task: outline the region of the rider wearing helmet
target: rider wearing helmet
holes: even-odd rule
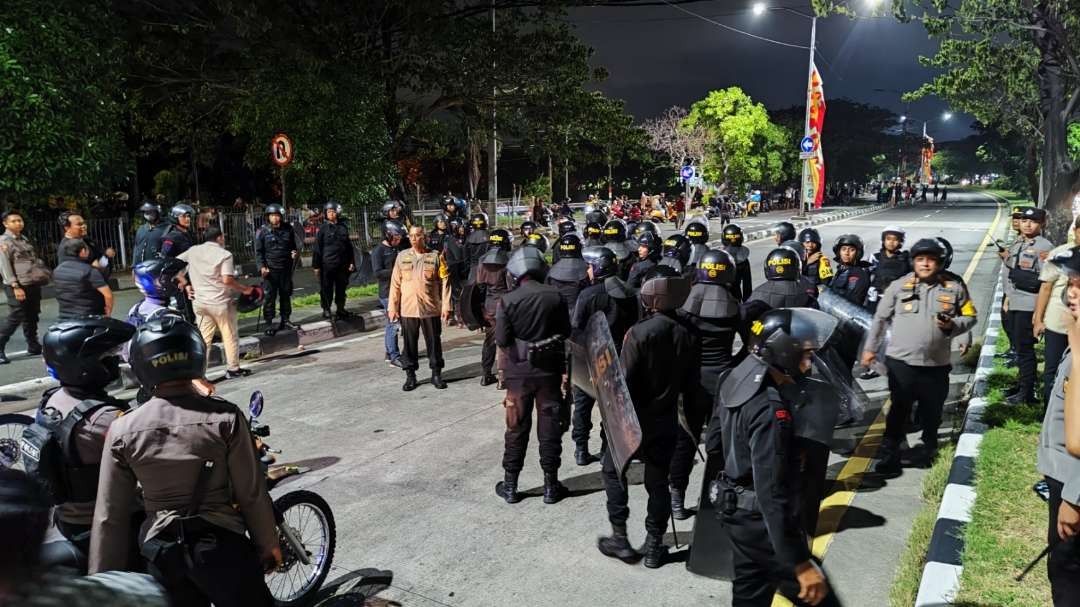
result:
[[[750,250],[743,244],[744,236],[742,229],[737,224],[729,224],[724,227],[722,233],[722,243],[721,248],[730,254],[736,265],[736,275],[733,290],[734,294],[742,301],[746,301],[753,291],[750,264],[749,260]]]
[[[474,213],[469,220],[470,231],[466,239],[465,249],[469,267],[468,282],[475,282],[476,271],[481,259],[489,249],[488,219],[486,213]]]
[[[755,301],[763,302],[765,308],[818,307],[816,299],[818,293],[817,288],[802,275],[800,255],[788,247],[778,247],[769,253],[765,260],[764,271],[766,281],[757,287],[746,300],[747,303]]]
[[[553,258],[557,259],[552,266],[546,277],[546,283],[557,288],[569,314],[573,312],[582,289],[588,285],[588,266],[582,257],[582,245],[580,237],[576,234],[570,233],[561,237],[556,241],[553,252]]]
[[[833,278],[829,281],[828,288],[858,306],[864,306],[871,283],[869,264],[863,261],[864,247],[861,238],[853,234],[845,234],[838,237],[833,247],[837,267]]]
[[[532,221],[526,219],[519,227],[519,236],[513,246],[515,248],[525,245],[530,235],[536,232],[536,224]]]
[[[355,254],[347,226],[341,221],[341,206],[333,201],[328,201],[325,206],[325,214],[326,220],[317,231],[312,256],[312,266],[320,282],[320,299],[323,319],[331,319],[331,305],[336,303],[337,319],[346,319],[352,316],[345,308],[347,285],[351,274],[355,269]]]
[[[647,538],[641,551],[644,565],[649,568],[661,567],[667,548],[663,542],[671,512],[671,497],[668,484],[668,476],[677,437],[682,432],[679,428],[679,397],[686,403],[694,403],[699,388],[700,340],[679,316],[678,309],[684,304],[690,290],[689,281],[683,278],[653,278],[642,285],[641,301],[648,315],[629,329],[625,337],[620,356],[628,390],[641,426],[642,438],[636,457],[644,463],[644,484],[649,496],[645,523]],[[603,458],[602,470],[612,535],[600,538],[598,548],[604,555],[625,560],[634,555],[627,536],[626,522],[629,517],[627,484],[608,449]]]
[[[289,320],[291,313],[291,298],[293,291],[293,270],[295,262],[299,255],[299,249],[293,227],[283,219],[284,208],[277,204],[270,204],[265,207],[265,216],[267,221],[256,234],[255,243],[256,262],[263,280],[265,295],[263,310],[263,317],[267,325],[266,334],[272,336],[278,331],[297,328]],[[272,322],[275,315],[275,305],[280,299],[281,317],[279,325],[274,329]]]
[[[136,327],[141,325],[153,314],[159,310],[169,308],[174,298],[178,298],[181,294],[176,281],[178,274],[186,268],[186,262],[173,258],[157,258],[144,261],[134,266],[133,271],[134,282],[145,298],[130,309],[127,316],[127,322]]]
[[[148,402],[112,422],[101,466],[99,493],[93,518],[89,573],[128,568],[132,506],[139,487],[148,512],[141,554],[152,560],[151,574],[164,585],[174,605],[193,602],[270,607],[273,603],[262,573],[283,563],[274,511],[246,416],[231,402],[196,391],[205,379],[207,347],[197,328],[177,316],[165,314],[140,326],[131,342],[131,367],[137,379],[152,396]],[[197,503],[197,517],[179,515]],[[175,558],[178,550],[196,558]]]
[[[506,386],[506,427],[503,463],[504,480],[496,485],[496,494],[510,504],[521,500],[516,490],[519,473],[523,467],[535,408],[537,433],[540,449],[540,464],[544,474],[544,504],[555,504],[570,493],[558,480],[562,443],[561,411],[563,406],[562,379],[565,368],[564,338],[570,333],[569,314],[556,288],[542,283],[548,266],[541,252],[536,247],[524,246],[513,252],[505,268],[516,287],[502,297],[495,325],[500,355],[500,366]],[[539,344],[544,344],[544,353],[534,356],[528,352]]]
[[[160,206],[149,201],[145,201],[140,208],[145,223],[139,227],[135,237],[135,242],[132,263],[136,265],[144,260],[156,257],[157,251],[151,249],[152,240],[151,233],[160,226],[161,218],[161,210]]]
[[[646,230],[640,232],[635,238],[637,245],[637,257],[629,272],[627,282],[631,287],[637,289],[643,284],[644,277],[651,269],[655,267],[661,256],[662,243],[661,239],[656,233]]]
[[[380,304],[387,313],[389,312],[389,301],[390,285],[397,256],[401,249],[401,243],[406,240],[407,231],[401,223],[393,220],[385,220],[383,224],[382,234],[384,239],[371,250],[372,271],[379,285],[378,296]],[[384,360],[394,366],[402,368],[402,364],[399,360],[400,352],[397,342],[397,334],[400,323],[388,321],[384,333]]]
[[[806,535],[799,517],[800,451],[794,438],[799,415],[813,415],[812,404],[797,409],[815,351],[826,345],[838,322],[833,316],[817,310],[796,308],[769,310],[750,326],[746,359],[732,369],[726,381],[721,384],[705,444],[710,457],[722,456],[723,474],[718,476],[715,504],[734,546],[735,578],[733,588],[735,604],[759,603],[762,597],[771,597],[777,591],[798,604],[838,605],[819,566],[812,560]]]
[[[806,261],[803,267],[803,275],[816,286],[827,283],[833,275],[833,271],[828,259],[821,251],[821,238],[818,230],[809,227],[800,231],[798,239],[803,250]]]
[[[695,273],[695,268],[689,264],[692,246],[683,234],[673,234],[663,241],[660,265],[666,265],[672,267],[685,278],[691,278]]]
[[[887,226],[881,233],[881,249],[872,255],[871,272],[871,280],[872,286],[867,299],[867,308],[872,312],[876,310],[878,301],[880,297],[892,282],[912,271],[910,255],[902,249],[906,235],[904,229],[897,226]]]
[[[506,269],[511,248],[511,237],[508,231],[502,228],[493,230],[489,234],[489,248],[480,260],[475,275],[475,283],[483,288],[484,298],[485,337],[482,350],[482,377],[479,385],[485,386],[497,383],[498,380],[494,372],[496,357],[496,343],[495,338],[496,314],[501,297],[510,291],[513,286],[510,281]]]

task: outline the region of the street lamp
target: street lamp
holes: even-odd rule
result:
[[[767,5],[763,2],[757,2],[753,5],[752,10],[754,15],[757,16],[764,14],[767,9]]]
[[[947,111],[943,113],[942,118],[943,121],[947,121],[951,119],[953,115],[952,114],[952,113]]]

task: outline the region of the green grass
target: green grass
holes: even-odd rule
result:
[[[923,479],[921,497],[923,504],[913,521],[910,533],[890,590],[890,605],[894,607],[909,607],[914,604],[917,595],[926,556],[944,489],[947,483],[955,447],[950,444],[941,449],[936,460]]]
[[[1029,198],[1008,190],[1004,190],[991,188],[981,188],[982,191],[999,196],[1007,200],[1010,206],[1035,206],[1035,203]]]
[[[375,297],[378,293],[378,284],[373,284],[356,287],[351,287],[347,289],[347,299],[351,299],[370,297]],[[300,308],[316,306],[320,305],[320,295],[316,293],[291,298],[293,308]],[[257,317],[261,314],[261,310],[255,310],[250,312],[240,313],[238,318],[252,318]]]

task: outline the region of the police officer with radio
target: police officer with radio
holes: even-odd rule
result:
[[[744,237],[742,229],[737,224],[730,224],[724,227],[722,234],[722,249],[730,254],[736,265],[736,275],[734,285],[734,294],[742,301],[746,301],[753,291],[750,262],[749,263],[750,250],[743,245]]]
[[[465,242],[465,250],[468,261],[468,282],[476,282],[476,273],[481,259],[487,252],[489,248],[489,240],[487,215],[483,213],[475,213],[470,217],[469,224],[470,230]]]
[[[938,445],[938,433],[943,405],[948,395],[952,339],[970,330],[977,322],[976,311],[963,284],[948,278],[941,272],[947,252],[937,239],[921,239],[910,249],[914,270],[891,284],[880,299],[862,357],[862,365],[869,368],[875,360],[887,328],[891,326],[891,338],[885,353],[891,404],[876,470],[883,473],[898,473],[902,464],[900,449],[914,402],[918,401],[918,413],[921,420],[923,449],[927,460],[931,461]]]
[[[1014,404],[1039,402],[1036,396],[1037,375],[1035,349],[1036,339],[1033,332],[1033,317],[1040,288],[1039,274],[1049,253],[1055,246],[1040,234],[1047,218],[1046,209],[1025,206],[1020,218],[1020,234],[1007,250],[999,253],[1008,271],[1008,280],[1005,295],[1008,299],[1008,324],[1009,338],[1016,351],[1016,363],[1019,370],[1018,391],[1009,397],[1009,402]]]
[[[105,387],[120,376],[120,351],[135,332],[135,327],[116,319],[96,316],[61,322],[50,327],[44,336],[44,359],[50,375],[59,380],[60,386],[45,390],[39,405],[36,422],[25,431],[23,448],[28,473],[47,490],[56,506],[54,521],[61,534],[74,545],[84,560],[89,551],[91,527],[97,495],[100,462],[110,424],[129,409],[127,403],[111,397]]]
[[[342,320],[353,316],[345,309],[348,282],[350,274],[355,270],[355,254],[347,226],[341,220],[341,206],[332,200],[325,204],[325,221],[317,231],[312,256],[312,267],[320,281],[320,299],[323,319],[331,319],[331,306],[336,304],[336,318]]]
[[[887,226],[881,233],[881,249],[872,256],[871,269],[871,288],[868,293],[866,306],[872,313],[876,310],[879,298],[892,282],[912,271],[911,260],[908,251],[902,250],[906,234],[902,227],[895,226]]]
[[[508,292],[512,287],[505,269],[509,258],[511,247],[511,236],[505,229],[494,229],[488,235],[489,248],[480,261],[475,273],[475,283],[484,289],[484,316],[487,323],[482,351],[482,371],[481,386],[487,386],[499,382],[494,372],[496,358],[496,314],[500,298]]]
[[[639,289],[643,282],[645,275],[657,265],[661,255],[662,241],[655,233],[648,231],[643,231],[635,237],[637,245],[637,259],[631,267],[628,277],[627,282],[631,288]]]
[[[565,370],[564,341],[571,329],[568,312],[559,293],[554,287],[544,284],[547,265],[541,252],[536,247],[526,246],[514,251],[504,269],[516,286],[499,300],[494,324],[499,353],[499,369],[503,376],[507,391],[504,405],[506,412],[506,427],[503,463],[504,480],[496,484],[496,494],[508,503],[521,501],[516,489],[518,477],[524,463],[532,422],[533,408],[537,413],[537,429],[541,467],[544,473],[544,504],[554,504],[568,495],[568,489],[558,481],[558,470],[561,464],[561,437],[560,412],[563,400],[562,377]]]
[[[574,340],[579,342],[584,335],[589,321],[596,312],[602,312],[608,320],[611,333],[617,352],[622,346],[625,333],[638,319],[638,304],[636,293],[618,277],[618,262],[613,252],[605,247],[586,247],[582,253],[584,261],[588,264],[587,274],[591,284],[580,292],[571,320]],[[595,400],[576,386],[573,391],[574,405],[572,416],[572,438],[575,444],[575,458],[577,466],[584,466],[595,461],[589,450],[589,439],[592,427],[592,412]]]
[[[277,204],[266,205],[265,214],[267,222],[257,232],[255,242],[256,261],[264,283],[265,300],[263,306],[263,317],[268,326],[265,334],[273,336],[277,331],[297,328],[289,320],[291,313],[291,298],[293,291],[293,273],[294,263],[299,254],[299,249],[292,226],[283,220],[284,208]],[[279,324],[275,329],[272,325],[276,304],[280,300],[281,319]]]
[[[620,354],[620,359],[627,386],[642,432],[642,441],[636,457],[644,462],[644,484],[648,494],[645,543],[641,550],[645,567],[658,568],[663,564],[667,549],[662,540],[672,511],[668,477],[678,433],[678,400],[693,403],[700,386],[699,371],[700,341],[678,315],[678,309],[687,300],[690,282],[682,278],[657,277],[649,280],[642,286],[640,297],[648,315],[628,330]],[[627,488],[609,450],[604,453],[602,470],[607,501],[608,516],[613,535],[598,539],[598,549],[606,556],[627,561],[634,559],[637,553],[629,544],[626,525],[629,515]]]
[[[687,321],[700,341],[700,386],[694,401],[683,401],[684,414],[688,429],[680,429],[671,463],[670,484],[672,515],[679,520],[688,519],[693,513],[685,508],[685,496],[702,429],[711,416],[720,375],[732,365],[734,337],[741,321],[739,303],[732,291],[735,275],[735,262],[726,251],[710,250],[704,254],[697,266],[696,280],[682,309]]]
[[[802,272],[807,279],[816,286],[828,283],[833,275],[832,267],[828,259],[821,250],[822,241],[818,230],[809,227],[800,231],[798,239],[805,253],[805,262]]]
[[[744,308],[756,300],[764,303],[768,308],[817,307],[817,288],[802,275],[801,268],[802,263],[798,253],[788,247],[779,247],[770,252],[766,258],[764,271],[766,282],[758,286],[744,302]]]
[[[161,216],[161,207],[153,202],[145,201],[140,208],[145,223],[139,227],[136,233],[133,253],[132,266],[136,265],[141,262],[153,258],[157,256],[157,250],[151,250],[151,233],[160,226]]]
[[[812,353],[826,344],[838,321],[822,311],[795,308],[771,310],[760,317],[752,326],[748,346],[750,355],[732,370],[727,380],[720,386],[706,442],[708,453],[723,454],[724,470],[711,484],[709,494],[731,536],[735,576],[732,586],[733,605],[770,605],[776,591],[798,605],[839,605],[819,565],[812,559],[799,512],[799,453],[795,443],[795,412],[786,390],[797,389],[812,368]]]
[[[165,314],[140,326],[131,342],[131,366],[138,380],[153,396],[139,408],[113,421],[106,437],[91,535],[90,574],[127,567],[131,505],[140,485],[148,517],[142,528],[142,552],[151,574],[165,587],[172,605],[270,606],[274,603],[262,575],[281,564],[282,556],[272,503],[246,418],[237,406],[222,399],[197,393],[195,380],[205,380],[206,345],[196,328],[177,316]]]

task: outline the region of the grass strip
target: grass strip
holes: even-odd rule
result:
[[[346,294],[348,299],[353,299],[369,297],[374,297],[378,295],[378,284],[360,286],[348,288]],[[320,295],[317,293],[292,297],[292,305],[294,309],[320,305]],[[261,310],[255,310],[250,312],[240,313],[238,317],[242,319],[258,317],[261,313]]]

